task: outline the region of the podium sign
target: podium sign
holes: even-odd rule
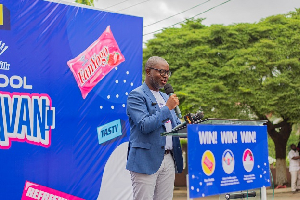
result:
[[[270,186],[270,181],[268,157],[267,126],[224,125],[204,125],[188,125],[188,162],[189,184],[189,190],[190,198],[195,198],[224,193],[244,190],[258,188],[265,186]]]

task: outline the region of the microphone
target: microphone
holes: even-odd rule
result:
[[[171,85],[170,84],[166,84],[164,87],[164,89],[166,93],[166,94],[170,96],[174,94],[174,91]],[[178,106],[175,107],[175,112],[177,116],[177,117],[181,119],[182,117],[181,112]]]
[[[187,119],[182,123],[173,128],[172,131],[177,131],[186,127],[187,124],[195,124],[199,123],[199,122],[204,116],[204,115],[202,111],[197,112],[196,114],[192,115],[189,116],[187,115],[188,118],[191,116],[191,119]]]

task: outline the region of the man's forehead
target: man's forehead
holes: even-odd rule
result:
[[[166,68],[166,66],[169,70],[169,65],[166,61],[160,60],[160,62],[159,60],[155,66],[157,68]]]

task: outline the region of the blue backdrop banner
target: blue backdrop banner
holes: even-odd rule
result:
[[[125,168],[127,144],[129,137],[129,127],[126,111],[126,104],[128,92],[142,84],[142,33],[143,25],[142,18],[81,7],[48,1],[38,0],[0,0],[0,161],[1,165],[0,188],[0,199],[88,199],[118,199],[107,194],[112,188],[115,192],[110,195],[119,195],[124,199],[131,199],[131,194],[129,189],[130,177]]]
[[[264,186],[270,186],[270,181],[268,157],[268,152],[267,133],[266,126],[223,125],[188,125],[188,166],[189,188],[190,198],[202,197],[211,195],[257,188]]]

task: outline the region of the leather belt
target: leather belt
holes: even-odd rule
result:
[[[170,154],[168,153],[172,154],[172,150],[167,149],[167,151],[166,149],[164,154]]]

